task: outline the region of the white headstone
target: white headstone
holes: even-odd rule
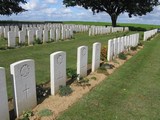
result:
[[[8,38],[9,26],[5,26],[4,29],[4,37],[7,38]]]
[[[114,47],[113,40],[109,40],[108,43],[108,49],[107,60],[110,61],[113,59],[114,49]]]
[[[118,44],[118,55],[121,51],[121,42],[120,38],[117,38]]]
[[[34,35],[32,30],[29,30],[28,33],[28,45],[32,45],[34,41]]]
[[[23,30],[26,37],[27,34],[27,30],[25,26],[22,26],[22,32]]]
[[[100,60],[101,48],[101,43],[97,42],[93,44],[93,49],[92,53],[93,51],[92,56],[92,72],[94,72],[98,67],[99,69],[100,64]]]
[[[124,50],[124,37],[122,37],[120,38],[121,44],[121,52],[125,51]]]
[[[88,57],[88,47],[86,46],[80,46],[82,47],[78,47],[77,54],[77,73],[80,77],[84,77],[87,76],[87,71]]]
[[[56,29],[56,40],[57,42],[60,38],[60,33],[59,29]]]
[[[15,47],[16,44],[15,33],[11,31],[9,32],[8,33],[8,47]]]
[[[124,49],[126,52],[127,48],[127,36],[124,36]]]
[[[50,41],[54,41],[55,39],[55,29],[51,29],[50,32]]]
[[[6,86],[6,82],[5,69],[1,67],[0,68],[0,119],[3,120],[9,120],[9,115],[8,102],[7,91]]]
[[[18,35],[19,27],[17,26],[14,27],[15,36],[18,37]]]
[[[42,41],[42,34],[41,30],[36,30],[36,39],[40,39],[38,40]]]
[[[43,43],[48,42],[48,30],[43,30]]]
[[[29,60],[24,60],[16,62],[10,65],[11,75],[13,80],[14,90],[14,96],[15,104],[16,114],[18,118],[22,113],[23,111],[28,110],[34,108],[37,104],[36,91],[35,74],[35,65],[34,60],[28,59]]]
[[[60,86],[65,86],[66,84],[66,53],[62,51],[58,51],[60,52],[56,52],[50,55],[50,68],[51,84],[51,94],[54,95],[58,92]]]
[[[117,57],[118,53],[118,42],[116,38],[114,39],[113,40],[114,48],[114,52],[113,52],[115,59]]]
[[[4,27],[2,26],[0,26],[0,36],[2,36],[4,32]]]
[[[24,31],[19,31],[19,43],[25,43],[25,35]]]
[[[66,28],[62,27],[61,32],[61,39],[64,40],[65,38],[65,29]]]

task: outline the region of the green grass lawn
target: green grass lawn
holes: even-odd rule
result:
[[[153,41],[145,42],[144,48],[131,59],[124,64],[123,66],[116,70],[113,74],[109,76],[109,78],[105,80],[96,87],[90,92],[81,99],[62,114],[59,116],[58,120],[160,120],[160,33]]]
[[[91,63],[92,44],[95,42],[101,42],[102,44],[102,46],[107,45],[107,41],[112,38],[115,38],[119,36],[127,35],[135,33],[136,32],[130,32],[126,33],[115,33],[107,35],[101,35],[88,37],[88,33],[78,33],[74,35],[74,38],[76,38],[69,41],[65,41],[54,43],[56,42],[48,43],[40,45],[37,44],[33,46],[24,47],[13,49],[4,50],[0,51],[0,66],[6,68],[7,78],[7,83],[8,93],[9,97],[12,97],[12,84],[9,72],[10,71],[9,68],[10,64],[11,64],[20,60],[29,59],[33,59],[35,60],[36,72],[36,83],[39,84],[44,83],[50,81],[50,69],[49,65],[50,61],[49,62],[50,56],[50,54],[57,51],[66,51],[67,55],[67,68],[72,68],[76,69],[77,53],[77,48],[82,45],[85,45],[89,47],[89,63]],[[6,42],[1,40],[0,42],[0,46]]]

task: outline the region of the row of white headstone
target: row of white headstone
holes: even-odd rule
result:
[[[28,60],[22,60],[14,63],[10,65],[10,71],[12,78],[13,82],[14,94],[14,100],[15,106],[14,106],[16,114],[17,117],[21,115],[23,111],[28,110],[33,108],[37,105],[36,90],[35,66],[35,62],[31,59],[26,59]],[[64,87],[66,84],[66,52],[62,51],[58,51],[50,55],[50,66],[51,86],[51,94],[54,95],[58,92],[59,88],[59,86],[63,85]],[[0,97],[0,116],[2,120],[9,120],[8,104],[6,86],[6,78],[5,69],[1,67],[0,68]],[[88,47],[86,46],[79,46],[77,50],[77,73],[80,77],[84,77],[87,76],[88,53]],[[100,61],[101,43],[97,42],[93,44],[92,63],[92,71],[94,72],[100,65]]]
[[[111,32],[111,31],[110,27],[100,26],[91,26],[89,29],[89,36],[99,35],[103,34],[107,34]]]
[[[24,35],[28,35],[27,34],[27,31],[32,30],[35,32],[37,30],[42,30],[40,31],[46,30],[50,31],[52,29],[59,29],[60,31],[67,30],[71,30],[77,32],[84,32],[88,31],[89,27],[89,25],[82,25],[66,24],[40,24],[36,25],[32,24],[33,25],[22,25],[22,27],[20,28],[17,26],[0,26],[0,36],[2,36],[3,35],[6,39],[8,36],[8,32],[10,31],[15,32],[15,36],[18,37],[18,31],[24,31],[26,34]]]
[[[117,32],[121,32],[126,31],[124,32],[129,31],[129,28],[127,27],[116,27],[106,26],[108,27],[102,26],[91,26],[89,29],[89,36],[100,35],[101,34],[105,34]]]
[[[62,28],[62,27],[67,29],[71,29],[76,32],[84,32],[88,31],[88,30],[90,26],[88,25],[82,25],[68,24],[41,24],[35,25],[37,24],[33,24],[29,25],[22,25],[22,27],[29,28],[27,27],[31,28],[35,28],[36,27],[44,29],[48,29],[49,30],[54,28],[57,29],[55,28],[60,29]]]
[[[143,41],[145,41],[152,37],[153,36],[158,32],[158,29],[154,29],[152,30],[146,31],[144,32]]]
[[[120,32],[124,31],[124,28],[122,27],[111,27],[111,29],[112,33],[116,32]]]
[[[131,35],[128,36],[125,36],[117,38],[112,39],[108,41],[108,50],[107,59],[108,61],[112,61],[113,59],[117,57],[117,55],[121,53],[122,52],[127,51],[130,47],[134,47],[138,45],[139,41],[139,33]]]
[[[58,29],[51,29],[50,31],[46,30],[37,30],[35,31],[31,29],[29,31],[28,29],[27,36],[26,38],[26,32],[22,31],[19,31],[18,34],[18,39],[19,37],[18,43],[21,44],[26,43],[27,41],[28,45],[33,45],[35,40],[35,39],[39,39],[41,42],[45,43],[49,41],[56,41],[56,42],[60,40],[62,40],[69,39],[73,37],[73,31],[69,29],[64,29],[61,31]],[[8,34],[8,47],[15,47],[16,45],[16,37],[15,32],[9,31]]]

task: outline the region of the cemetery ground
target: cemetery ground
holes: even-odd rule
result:
[[[71,68],[75,69],[76,67],[77,47],[82,46],[80,45],[85,45],[89,47],[89,59],[88,64],[90,67],[91,61],[91,57],[92,45],[94,42],[98,42],[102,43],[102,47],[105,46],[107,46],[107,41],[112,38],[116,38],[120,36],[128,35],[130,34],[137,33],[137,31],[133,31],[135,32],[117,33],[115,33],[107,35],[101,35],[89,37],[87,33],[79,33],[75,34],[74,38],[70,40],[63,41],[50,43],[46,43],[41,45],[36,44],[35,46],[21,46],[20,48],[10,49],[0,51],[0,60],[1,66],[6,68],[7,75],[7,79],[8,93],[9,97],[12,97],[12,92],[11,83],[12,85],[9,75],[9,65],[14,62],[25,59],[34,59],[36,64],[36,83],[39,84],[44,84],[49,82],[50,81],[49,72],[50,74],[49,65],[49,55],[54,52],[59,51],[66,51],[67,55],[67,68]],[[1,44],[0,42],[0,45],[4,44],[7,42],[4,40],[3,39]],[[128,88],[127,87],[122,90],[127,91]],[[142,41],[142,31],[141,34],[140,38]],[[101,103],[98,102],[98,108]],[[96,89],[92,91],[94,91],[99,88],[94,88]],[[121,76],[121,73],[117,74]],[[128,93],[126,96],[131,92],[126,92]],[[129,69],[127,70],[131,70],[133,69]],[[116,70],[116,72],[118,71],[120,70]],[[128,106],[130,107],[130,103]],[[118,90],[118,87],[117,89],[114,90]],[[89,116],[90,117],[86,119],[88,119],[91,117]],[[130,65],[131,67],[133,66],[131,65]],[[120,82],[119,80],[118,84]],[[124,67],[120,68],[121,69]],[[124,78],[124,73],[123,76]],[[96,105],[97,107],[97,102]]]
[[[29,59],[33,59],[35,60],[36,76],[36,83],[39,84],[43,84],[50,81],[50,76],[49,59],[49,55],[54,52],[59,51],[66,51],[67,55],[67,68],[71,68],[76,69],[77,47],[82,46],[80,45],[85,45],[89,47],[89,54],[88,64],[91,64],[91,59],[92,53],[91,55],[92,48],[92,44],[95,42],[101,42],[102,44],[102,46],[107,46],[107,41],[112,38],[116,38],[117,37],[131,34],[136,33],[134,30],[133,32],[119,33],[113,33],[106,35],[90,36],[89,38],[88,33],[79,33],[75,34],[74,39],[68,40],[69,41],[56,42],[41,44],[37,44],[33,46],[23,46],[19,48],[5,50],[1,50],[0,53],[0,66],[6,68],[7,80],[7,85],[8,95],[10,99],[12,96],[12,82],[10,77],[9,66],[10,64],[20,60]],[[5,44],[6,44],[6,40],[0,40],[0,45]]]
[[[80,120],[84,119],[89,120],[127,120],[156,120],[160,119],[160,93],[159,95],[160,87],[160,81],[159,83],[160,77],[160,40],[159,42],[160,35],[158,35],[151,41],[149,41],[144,44],[144,48],[140,51],[123,65],[119,68],[105,80],[98,85],[88,93],[81,99],[75,104],[68,109],[58,117],[58,120]]]

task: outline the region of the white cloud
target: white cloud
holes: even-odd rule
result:
[[[28,10],[28,11],[15,15],[14,14],[8,17],[9,16],[0,16],[0,20],[47,20],[66,21],[86,21],[111,22],[110,16],[106,13],[104,12],[93,15],[92,11],[91,10],[87,10],[82,7],[79,6],[71,7],[66,8],[63,4],[62,0],[27,0],[27,4],[23,4],[22,7]],[[138,17],[133,16],[132,18],[129,18],[127,13],[121,14],[118,18],[118,22],[123,22],[123,23],[127,22],[132,23],[143,23],[156,24],[160,24],[160,20],[159,22],[160,16],[160,6],[157,6],[151,13],[147,13],[147,15],[143,16],[136,16]]]
[[[64,14],[71,14],[72,12],[70,8],[63,8],[61,12]]]
[[[26,3],[27,4],[22,5],[23,8],[27,10],[33,10],[37,8],[38,6],[38,0],[31,0]]]
[[[54,4],[57,3],[57,0],[44,0],[48,3]]]
[[[42,11],[47,14],[52,14],[57,12],[57,9],[55,8],[47,8]]]

